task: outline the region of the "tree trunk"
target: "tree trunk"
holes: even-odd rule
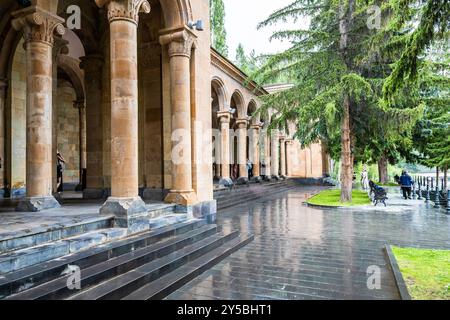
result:
[[[346,92],[345,94],[343,104],[343,111],[341,133],[341,202],[352,202],[353,171],[353,159],[352,148],[354,141],[352,133],[352,126],[350,114],[350,98]],[[351,62],[349,58],[348,51],[349,41],[350,43],[349,34],[353,20],[354,4],[354,0],[349,0],[347,1],[340,1],[340,19],[339,23],[340,37],[340,53],[350,71],[351,69]]]
[[[444,190],[447,190],[448,184],[448,169],[446,166],[443,170],[444,178]]]
[[[388,181],[388,162],[387,158],[385,154],[383,154],[379,160],[378,163],[379,182],[381,184],[386,184]]]
[[[341,156],[341,202],[351,202],[352,200],[353,171],[353,160],[351,146],[351,137],[350,114],[350,100],[348,96],[345,96],[344,100],[343,109],[343,114],[341,134],[341,149],[342,147]]]
[[[439,186],[440,170],[439,167],[436,167],[436,186]]]

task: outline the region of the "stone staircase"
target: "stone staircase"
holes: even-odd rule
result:
[[[218,210],[224,209],[232,206],[241,204],[253,200],[259,199],[264,197],[269,194],[273,194],[287,191],[295,187],[295,181],[287,179],[289,180],[278,181],[274,182],[252,183],[247,185],[237,186],[233,188],[229,189],[223,189],[214,191],[214,197],[217,202],[217,206]]]
[[[120,228],[114,227],[114,216],[100,216],[69,225],[57,224],[44,229],[28,230],[22,234],[12,233],[8,236],[3,235],[0,241],[0,276],[12,272],[50,260],[89,249],[93,247],[118,240],[133,234],[158,228],[188,220],[189,214],[179,214],[175,213],[176,205],[158,204],[154,205],[148,205],[148,213],[143,217],[131,228]]]
[[[214,265],[233,252],[253,240],[253,235],[240,235],[238,231],[222,232],[221,228],[202,219],[193,219],[122,239],[96,246],[86,251],[82,251],[38,264],[0,276],[0,298],[8,300],[46,300],[57,299],[80,300],[120,299],[142,300],[162,299]],[[69,277],[68,270],[79,270],[81,291],[71,290],[68,284]],[[98,233],[105,232],[99,229]]]

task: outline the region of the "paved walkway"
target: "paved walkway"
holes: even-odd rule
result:
[[[444,214],[444,209],[439,211],[425,206],[422,201],[402,201],[397,190],[390,190],[388,208],[344,209],[319,209],[307,207],[302,203],[318,189],[310,187],[297,189],[284,194],[273,195],[264,200],[257,200],[221,211],[218,215],[219,222],[225,229],[238,228],[244,232],[252,232],[256,235],[255,241],[240,250],[201,276],[168,297],[170,299],[352,299],[399,299],[392,274],[387,265],[382,248],[386,243],[403,246],[450,249],[450,216]],[[367,268],[374,265],[381,268],[381,290],[368,290],[367,285]]]

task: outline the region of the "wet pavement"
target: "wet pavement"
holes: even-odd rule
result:
[[[318,191],[317,187],[300,187],[286,193],[278,194],[219,211],[218,222],[225,230],[235,228],[256,234],[254,241],[168,297],[168,299],[248,299],[252,300],[277,299],[400,299],[393,277],[385,258],[383,248],[385,244],[402,246],[444,249],[450,249],[450,216],[445,214],[445,209],[438,210],[426,207],[423,201],[403,201],[395,188],[389,191],[388,207],[344,209],[321,209],[308,207],[302,203],[310,196]],[[368,268],[375,267],[381,271],[381,288],[372,290],[368,288]]]

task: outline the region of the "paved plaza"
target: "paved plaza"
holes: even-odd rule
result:
[[[389,190],[388,207],[356,209],[322,209],[307,207],[303,202],[320,189],[316,187],[300,187],[286,193],[277,194],[223,210],[218,215],[218,223],[225,229],[237,228],[244,232],[255,233],[255,240],[216,266],[168,297],[168,299],[367,299],[400,299],[399,294],[395,285],[394,278],[385,258],[383,248],[385,244],[402,246],[444,249],[450,249],[450,216],[445,214],[445,209],[437,210],[426,206],[423,201],[402,201],[396,188]],[[381,270],[381,290],[369,290],[367,286],[367,269],[371,266],[378,266]]]

